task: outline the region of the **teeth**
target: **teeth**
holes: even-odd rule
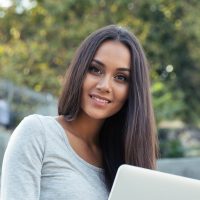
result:
[[[108,101],[106,100],[100,99],[96,97],[92,96],[92,98],[99,102],[104,103],[108,103]]]

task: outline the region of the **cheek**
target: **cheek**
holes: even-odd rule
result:
[[[128,87],[129,86],[121,88],[119,90],[119,87],[116,91],[115,96],[114,98],[116,103],[112,105],[114,106],[113,109],[114,113],[113,111],[112,115],[121,110],[125,103],[128,97],[128,90],[129,92]]]
[[[87,78],[87,75],[83,83],[82,88],[82,94],[86,94],[84,93],[87,92],[89,90],[91,81]]]
[[[116,95],[117,95],[117,98],[119,102],[123,103],[127,100],[128,96],[128,93],[129,89],[128,85],[123,87],[119,89],[118,90],[118,91]]]
[[[94,87],[97,83],[98,79],[96,77],[92,76],[89,74],[87,74],[84,81],[83,80],[82,92],[86,91],[92,87]]]

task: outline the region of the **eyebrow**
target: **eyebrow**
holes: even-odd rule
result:
[[[94,59],[91,61],[94,62],[102,66],[103,67],[105,67],[105,64],[98,60]],[[130,69],[126,67],[119,67],[121,68],[117,68],[117,70],[122,71],[126,71],[130,72]]]

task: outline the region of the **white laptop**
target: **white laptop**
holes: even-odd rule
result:
[[[200,200],[200,180],[192,179],[156,171],[128,165],[122,165],[118,170],[110,195],[108,200]]]

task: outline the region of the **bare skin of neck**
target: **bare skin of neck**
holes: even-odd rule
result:
[[[75,120],[71,121],[66,121],[63,116],[59,116],[58,115],[57,120],[61,125],[65,131],[66,134],[68,138],[70,144],[74,151],[83,159],[87,162],[93,165],[98,167],[102,167],[102,155],[101,150],[99,144],[99,131],[104,121],[102,120],[93,119],[81,112]]]

